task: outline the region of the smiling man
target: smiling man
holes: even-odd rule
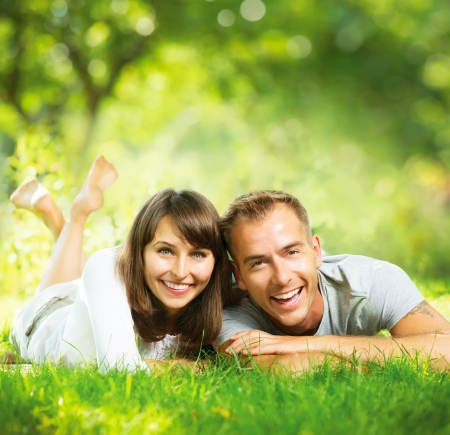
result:
[[[441,368],[450,368],[450,323],[429,305],[404,271],[387,262],[354,255],[322,256],[319,237],[312,235],[307,211],[296,198],[286,193],[277,191],[256,191],[238,198],[229,206],[222,219],[221,227],[230,254],[237,286],[248,293],[238,306],[225,309],[222,330],[219,339],[220,350],[228,353],[235,352],[256,356],[261,365],[268,365],[275,361],[294,370],[306,369],[312,361],[323,360],[326,355],[344,358],[355,356],[367,360],[379,360],[404,355],[416,356],[417,351],[422,359],[431,359],[433,364]],[[374,336],[383,329],[389,329],[391,337]]]

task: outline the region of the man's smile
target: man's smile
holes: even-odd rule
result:
[[[278,304],[286,306],[291,306],[296,304],[300,298],[301,296],[302,291],[304,288],[304,286],[302,286],[298,288],[282,294],[271,296],[271,299],[275,301]]]

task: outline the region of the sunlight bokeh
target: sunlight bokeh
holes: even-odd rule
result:
[[[188,187],[206,194],[222,213],[233,197],[253,189],[284,189],[298,196],[310,212],[312,223],[328,252],[369,255],[394,262],[415,276],[448,277],[448,250],[450,239],[450,59],[447,48],[450,31],[450,4],[444,0],[415,2],[347,0],[324,7],[311,0],[280,1],[240,0],[159,3],[154,7],[142,0],[99,0],[94,3],[29,0],[15,4],[0,4],[0,216],[0,293],[32,295],[53,244],[42,223],[30,213],[15,210],[6,198],[22,182],[37,177],[53,194],[66,215],[94,157],[101,153],[115,164],[121,177],[106,194],[105,207],[90,218],[86,231],[86,252],[121,243],[139,206],[152,194],[163,187]]]

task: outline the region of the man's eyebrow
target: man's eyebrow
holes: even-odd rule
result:
[[[303,241],[300,240],[296,241],[295,241],[283,247],[282,250],[285,251],[297,246],[301,247],[306,245],[307,244]]]
[[[243,263],[245,264],[251,261],[252,261],[264,258],[266,256],[257,254],[258,255],[253,255],[245,257]]]
[[[280,251],[286,251],[293,248],[297,246],[305,246],[305,242],[298,240],[299,241],[294,241],[285,246],[280,249]],[[262,259],[266,257],[266,255],[262,254],[254,254],[256,255],[252,255],[245,257],[243,263],[245,264],[251,261]]]

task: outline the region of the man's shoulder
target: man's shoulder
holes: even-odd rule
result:
[[[224,308],[223,313],[224,319],[233,318],[240,314],[248,314],[253,315],[261,313],[262,309],[250,300],[248,295],[241,298],[238,303],[228,306]]]
[[[283,335],[270,321],[266,313],[249,298],[247,295],[246,297],[242,298],[239,304],[225,308],[223,314],[222,329],[216,343],[219,346],[226,342],[232,335],[241,332],[251,330],[258,330],[267,332],[273,335]]]
[[[248,296],[246,296],[240,300],[239,304],[227,307],[223,311],[223,325],[234,325],[238,329],[237,333],[243,330],[256,329],[261,330],[276,335],[283,335],[272,323],[269,319],[266,312],[260,307]]]
[[[336,267],[357,267],[378,266],[384,264],[388,264],[388,262],[370,257],[360,255],[346,254],[342,254],[338,255],[328,255],[323,257],[323,263],[319,270],[328,270],[332,269]]]
[[[325,256],[321,266],[319,269],[322,273],[328,276],[340,276],[344,273],[349,274],[365,274],[369,270],[377,271],[381,268],[398,267],[386,261],[360,255],[342,254],[341,255]]]
[[[322,266],[319,268],[319,272],[328,284],[341,289],[346,289],[355,295],[367,295],[381,275],[389,277],[397,270],[402,270],[389,262],[365,256],[358,255],[342,254],[343,255],[328,256],[324,257]]]

